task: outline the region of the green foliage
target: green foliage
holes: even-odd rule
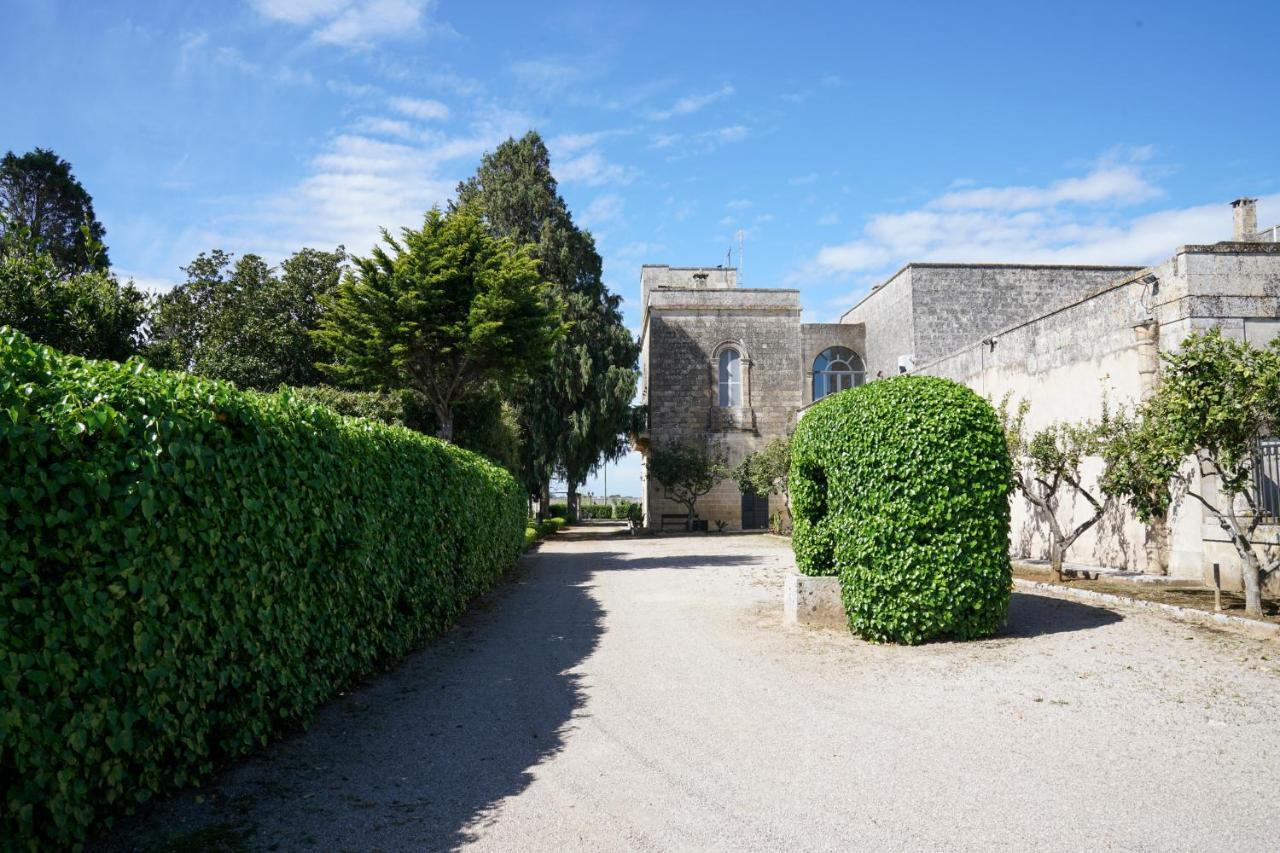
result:
[[[602,262],[592,236],[575,225],[551,171],[549,152],[538,133],[531,131],[519,140],[509,139],[484,158],[475,175],[458,186],[458,204],[479,209],[493,234],[530,246],[541,276],[550,284],[568,328],[552,349],[550,369],[529,374],[528,381],[515,387],[522,442],[522,478],[530,494],[539,494],[554,472],[562,473],[572,493],[602,459],[614,459],[626,451],[624,439],[637,380],[638,346],[622,322],[619,296],[610,292],[602,281]]]
[[[1001,428],[992,407],[966,387],[944,379],[903,375],[829,396],[807,411],[793,437],[790,489],[795,523],[793,544],[800,569],[810,575],[838,574],[851,629],[870,640],[916,644],[939,638],[968,639],[992,634],[1005,618],[1011,586],[1008,554],[1010,462]]]
[[[791,461],[791,436],[774,438],[761,450],[746,456],[734,470],[732,475],[742,492],[760,495],[777,494],[783,499],[784,506],[789,500],[788,483]],[[785,526],[781,512],[774,512],[770,518],[770,529],[774,532],[781,532]]]
[[[550,517],[558,517],[569,518],[569,509],[567,503],[552,503],[548,505],[546,515]]]
[[[663,486],[667,497],[685,506],[690,520],[694,518],[697,499],[706,494],[729,476],[726,453],[723,447],[713,443],[707,450],[697,444],[676,441],[651,450],[648,462],[649,474]]]
[[[11,228],[0,235],[0,324],[17,329],[37,341],[81,356],[124,360],[136,352],[141,340],[141,327],[149,309],[147,297],[129,282],[122,284],[108,272],[96,270],[67,274],[59,266],[53,256],[41,250],[23,228]]]
[[[225,383],[148,369],[140,362],[96,362],[65,356],[7,329],[0,336],[0,554],[0,778],[4,779],[0,833],[12,847],[66,846],[160,792],[194,783],[225,762],[259,747],[275,734],[302,725],[320,702],[443,630],[512,563],[521,546],[527,504],[511,475],[466,451],[404,429],[343,417],[288,394],[241,393]]]
[[[579,517],[582,519],[610,519],[614,518],[614,507],[606,503],[582,503],[579,509]]]
[[[73,174],[69,163],[50,150],[38,148],[21,156],[8,152],[0,162],[0,256],[13,249],[6,239],[18,231],[31,241],[36,252],[50,256],[60,275],[73,275],[92,271],[105,273],[110,265],[103,241],[105,230],[95,215],[91,197]]]
[[[437,209],[428,213],[421,230],[403,229],[401,241],[384,232],[386,248],[376,247],[371,257],[354,259],[356,270],[338,286],[319,324],[317,340],[335,355],[323,368],[340,384],[366,390],[408,388],[422,395],[435,409],[441,438],[453,439],[455,406],[463,399],[544,367],[563,328],[556,318],[556,307],[527,249],[489,236],[476,213],[465,207],[443,214]]]
[[[274,269],[256,255],[248,254],[237,260],[221,250],[201,254],[184,269],[186,281],[158,299],[151,325],[152,338],[145,355],[153,367],[187,371],[203,376],[231,381],[241,388],[269,391],[282,385],[311,386],[324,381],[315,364],[330,355],[311,336],[323,311],[323,301],[336,287],[347,262],[342,247],[330,252],[303,248]]]
[[[1247,612],[1261,616],[1261,585],[1266,576],[1280,569],[1280,557],[1273,548],[1265,564],[1252,543],[1262,518],[1252,491],[1256,442],[1262,436],[1274,434],[1280,414],[1280,339],[1263,349],[1225,337],[1218,328],[1190,335],[1175,352],[1163,354],[1164,368],[1157,392],[1140,406],[1134,418],[1121,420],[1103,451],[1109,470],[1103,481],[1105,491],[1127,500],[1143,520],[1156,521],[1172,503],[1174,487],[1200,503],[1230,539],[1242,562]],[[1217,495],[1204,490],[1205,477],[1217,482]],[[1190,472],[1183,469],[1188,456],[1197,463]]]
[[[621,501],[613,504],[612,518],[616,520],[631,520],[633,517],[642,517],[642,508],[639,503],[626,501]]]

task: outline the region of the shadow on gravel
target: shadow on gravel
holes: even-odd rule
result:
[[[1006,627],[999,632],[998,637],[1027,638],[1052,634],[1088,630],[1116,623],[1124,619],[1121,615],[1109,609],[1049,597],[1014,592],[1011,596]]]
[[[701,568],[725,566],[741,566],[758,565],[764,562],[759,557],[742,554],[722,554],[698,553],[681,555],[677,554],[667,554],[650,558],[625,558],[619,553],[601,553],[596,556],[602,561],[598,568],[607,571]]]
[[[593,571],[600,568],[600,554],[529,554],[520,564],[519,574],[480,602],[450,631],[381,676],[320,709],[309,731],[283,740],[227,770],[201,792],[185,792],[159,803],[147,814],[127,822],[95,850],[297,850],[450,849],[470,839],[469,825],[482,825],[503,799],[520,793],[531,783],[533,768],[560,750],[586,697],[573,668],[594,652],[601,634],[603,612],[587,588]]]

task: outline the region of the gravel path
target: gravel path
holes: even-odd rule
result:
[[[781,581],[792,559],[785,545],[764,535],[630,540],[562,534],[522,560],[518,576],[481,603],[456,629],[388,674],[323,708],[308,733],[283,741],[227,772],[201,794],[177,796],[119,831],[106,848],[431,850],[468,847],[480,850],[1274,850],[1280,847],[1280,812],[1273,801],[1280,781],[1280,644],[1067,601],[1015,593],[1007,631],[990,641],[909,648],[872,646],[845,634],[781,626]]]

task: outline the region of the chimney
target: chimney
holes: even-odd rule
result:
[[[1241,197],[1232,202],[1234,226],[1233,231],[1233,242],[1251,242],[1257,239],[1256,198]]]

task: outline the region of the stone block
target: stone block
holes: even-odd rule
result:
[[[841,597],[839,578],[834,576],[813,577],[793,572],[786,577],[783,590],[784,608],[784,624],[848,630],[848,622]]]

